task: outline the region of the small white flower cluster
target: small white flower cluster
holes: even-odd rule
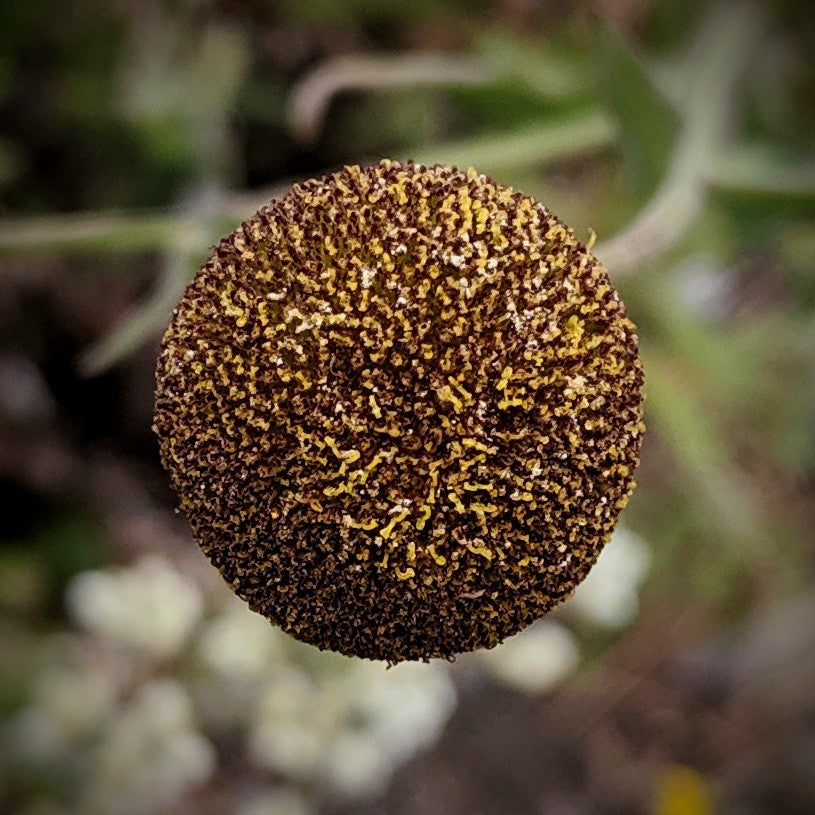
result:
[[[205,590],[163,557],[149,556],[127,568],[99,570],[78,575],[68,588],[68,609],[83,631],[59,667],[43,672],[30,705],[15,717],[11,741],[18,747],[18,760],[39,767],[52,767],[74,779],[75,802],[65,810],[48,801],[48,811],[94,815],[126,815],[170,810],[219,771],[214,745],[222,735],[243,746],[244,758],[274,773],[233,805],[241,815],[313,815],[313,802],[328,795],[364,796],[383,788],[396,768],[437,737],[456,703],[448,664],[387,666],[324,653],[289,638],[221,586]],[[271,777],[287,781],[272,785]]]
[[[681,303],[698,318],[710,322],[723,319],[733,307],[738,286],[737,277],[734,270],[722,267],[712,255],[699,254],[687,257],[673,267],[671,276],[676,294]]]
[[[253,796],[251,800],[244,801],[234,810],[235,815],[316,815],[316,810],[304,795],[291,788],[281,787]]]
[[[198,639],[198,652],[207,667],[218,674],[238,680],[267,678],[287,662],[285,636],[262,616],[252,612],[242,600],[230,594],[225,596],[220,612],[206,626]]]
[[[23,757],[37,763],[49,762],[73,750],[96,732],[115,709],[118,689],[112,673],[93,666],[85,666],[78,668],[61,666],[46,668],[37,680],[33,695],[33,703],[19,712],[12,722],[13,741]]]
[[[157,556],[148,556],[137,563],[134,567],[116,572],[102,570],[83,573],[76,578],[68,590],[67,603],[74,618],[86,629],[119,644],[138,647],[159,658],[167,658],[178,654],[201,617],[203,606],[201,592],[193,582],[182,575],[164,558]]]
[[[70,612],[93,637],[76,642],[64,664],[42,671],[30,704],[11,721],[12,740],[18,750],[16,760],[53,767],[76,778],[74,811],[94,815],[133,815],[165,809],[209,777],[216,767],[213,745],[196,729],[191,696],[178,680],[154,676],[149,660],[166,660],[179,653],[203,615],[203,599],[200,590],[162,557],[147,557],[128,569],[90,572],[79,575],[70,585],[67,599]]]
[[[250,741],[251,753],[259,763],[295,778],[322,780],[337,792],[351,797],[369,795],[382,789],[395,769],[422,747],[435,741],[454,706],[455,696],[446,665],[401,664],[387,671],[378,663],[342,659],[335,662],[336,670],[320,675],[312,675],[293,667],[268,685],[262,698]]]
[[[189,790],[209,778],[215,768],[216,758],[212,744],[195,729],[191,699],[183,686],[174,680],[158,679],[141,686],[132,700],[120,709],[94,752],[84,811],[109,815],[139,815],[146,812],[159,812],[174,804]]]
[[[320,784],[350,797],[368,795],[383,788],[394,770],[422,747],[435,741],[456,702],[448,664],[401,664],[387,671],[382,663],[357,660],[320,652],[287,637],[235,598],[226,602],[223,611],[206,627],[199,641],[199,653],[209,668],[221,676],[230,689],[227,718],[243,717],[249,729],[248,748],[256,763],[299,781]]]
[[[40,679],[33,702],[11,721],[10,734],[18,753],[14,760],[32,763],[35,767],[54,766],[74,772],[81,780],[75,792],[75,807],[69,810],[89,815],[138,815],[161,810],[173,804],[212,774],[215,766],[215,753],[209,741],[195,729],[190,696],[181,684],[173,680],[156,679],[139,686],[131,699],[123,699],[110,673],[100,667],[79,669],[62,668],[46,672]],[[47,811],[60,812],[54,806]]]

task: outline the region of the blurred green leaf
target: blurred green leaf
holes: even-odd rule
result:
[[[758,378],[763,358],[755,355],[747,355],[739,343],[733,341],[733,331],[714,322],[701,320],[679,296],[676,269],[671,269],[669,274],[653,275],[647,279],[643,278],[625,297],[636,313],[644,314],[641,322],[644,330],[675,356],[692,365],[705,392],[712,393],[725,391],[736,398],[744,397],[743,389]]]
[[[699,0],[688,0],[679,4],[673,0],[652,0],[643,9],[645,17],[643,23],[644,33],[641,37],[654,47],[661,49],[675,49],[681,46],[689,31],[697,24],[700,13],[709,5]]]
[[[504,30],[498,29],[483,34],[475,43],[475,52],[500,76],[518,81],[540,97],[555,99],[561,99],[585,94],[591,90],[591,66],[585,51],[573,49],[560,50],[549,43],[544,44],[525,40]]]
[[[13,612],[31,613],[40,609],[46,597],[46,580],[35,553],[17,548],[4,546],[0,553],[0,607]]]
[[[687,76],[687,96],[689,101],[683,110],[682,127],[662,178],[654,192],[626,229],[598,247],[598,255],[610,270],[629,274],[676,246],[698,220],[707,198],[707,177],[730,130],[730,102],[736,84],[742,76],[760,39],[765,19],[761,7],[751,4],[713,5],[696,35],[692,67]],[[639,145],[639,152],[644,151],[637,135],[636,99],[627,97],[633,114],[625,120],[623,142],[627,145]],[[643,94],[649,90],[642,85]]]
[[[576,105],[572,100],[553,100],[539,94],[519,77],[508,76],[481,86],[459,86],[450,88],[445,92],[451,103],[450,116],[454,118],[461,129],[478,132],[489,129],[508,129],[514,126],[520,126],[552,116],[562,115],[566,105]],[[585,106],[586,102],[580,97],[579,104]]]
[[[330,145],[325,148],[328,158],[337,163],[342,163],[349,156],[360,158],[367,156],[377,157],[403,151],[406,145],[427,143],[437,131],[441,104],[440,95],[423,89],[407,87],[384,91],[374,95],[360,95],[344,101],[338,114],[332,117],[330,129]]]
[[[664,176],[679,132],[679,118],[674,110],[656,88],[639,60],[616,29],[608,25],[600,26],[597,38],[597,68],[602,100],[620,125],[620,148],[633,184],[638,193],[644,196],[655,189]]]
[[[792,476],[804,479],[815,474],[815,391],[815,323],[807,313],[797,318],[787,312],[774,309],[766,313],[758,314],[741,325],[731,340],[745,357],[760,360],[756,376],[742,384],[741,397],[733,401],[745,439],[745,445],[751,447],[757,456],[763,455]]]
[[[696,396],[700,391],[698,383],[694,382],[692,369],[680,359],[674,359],[656,346],[643,349],[646,377],[646,420],[670,445],[676,462],[692,494],[691,500],[705,513],[708,523],[722,542],[730,548],[729,557],[738,562],[750,558],[756,567],[771,568],[775,554],[767,539],[766,527],[759,513],[759,509],[736,466],[719,424],[722,417],[716,417],[705,409],[705,401]]]
[[[235,118],[239,121],[256,121],[267,125],[271,124],[283,126],[285,122],[287,88],[273,77],[264,77],[253,74],[246,74],[237,95]]]
[[[135,213],[131,214],[109,212],[105,213],[87,213],[0,220],[0,254],[7,252],[99,251],[127,253],[172,246],[176,237],[185,227],[184,221],[164,213]]]
[[[67,510],[58,516],[37,534],[35,542],[36,551],[40,553],[51,577],[59,589],[76,573],[97,567],[103,562],[103,537],[102,530],[88,511],[80,507]]]
[[[33,688],[33,679],[46,660],[47,650],[47,643],[33,631],[23,627],[15,620],[0,617],[0,639],[3,643],[3,647],[0,651],[0,716],[6,716],[17,710],[30,701]]]
[[[787,278],[793,288],[791,298],[797,310],[811,313],[815,305],[815,222],[811,219],[803,219],[786,223],[779,233],[778,249],[780,259],[787,273]]]
[[[76,573],[97,567],[104,561],[103,530],[86,507],[73,505],[56,508],[22,539],[5,541],[0,559],[0,589],[4,581],[15,580],[25,581],[25,585],[12,588],[1,604],[24,610],[29,603],[39,611],[45,603],[60,603],[65,584]],[[18,596],[22,590],[29,596],[24,599]]]

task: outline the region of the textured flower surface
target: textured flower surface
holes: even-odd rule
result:
[[[385,161],[367,168],[352,167],[300,185],[253,216],[219,244],[183,296],[165,335],[158,365],[155,423],[163,460],[197,541],[230,585],[250,606],[299,639],[348,654],[386,660],[427,659],[494,645],[533,622],[570,594],[595,562],[632,490],[641,437],[641,374],[635,330],[603,268],[560,220],[536,201],[475,172]]]

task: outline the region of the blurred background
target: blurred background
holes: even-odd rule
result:
[[[0,5],[0,805],[0,811],[24,815],[180,813],[253,815],[654,813],[668,815],[811,813],[815,810],[815,77],[815,14],[804,2],[721,3],[656,0],[277,0],[31,0]],[[538,198],[596,246],[640,331],[646,378],[648,432],[636,492],[614,537],[578,594],[545,620],[489,653],[462,656],[453,664],[385,666],[324,654],[288,639],[233,598],[177,516],[150,429],[154,362],[170,309],[214,242],[295,180],[382,155],[473,167]]]

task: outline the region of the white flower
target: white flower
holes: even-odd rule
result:
[[[76,670],[62,668],[43,672],[38,681],[37,696],[39,706],[53,721],[57,722],[68,740],[73,740],[84,735],[96,727],[110,712],[115,702],[117,689],[112,676],[99,670]]]
[[[59,757],[102,725],[113,709],[116,699],[117,690],[113,677],[104,671],[88,668],[55,667],[44,671],[37,680],[32,704],[18,714],[13,723],[14,741],[21,749],[24,756],[36,760],[51,760]]]
[[[98,745],[93,768],[82,809],[87,812],[108,815],[138,815],[142,813],[160,811],[173,805],[193,787],[207,779],[215,768],[215,753],[209,742],[193,727],[191,700],[182,685],[172,680],[154,680],[140,688],[131,703],[121,710]]]
[[[620,524],[609,542],[603,550],[596,564],[568,602],[566,608],[576,612],[589,621],[608,628],[621,628],[633,620],[639,610],[638,589],[647,571],[650,558],[647,546],[638,536]]]
[[[259,763],[296,778],[321,778],[337,792],[352,796],[367,795],[382,789],[395,768],[418,750],[436,739],[454,706],[455,696],[447,665],[400,664],[388,671],[378,663],[325,656],[325,665],[338,665],[336,670],[314,675],[290,668],[268,685],[260,704],[250,741],[251,752]]]
[[[501,683],[516,690],[529,693],[541,693],[553,688],[574,671],[578,663],[579,653],[575,638],[568,629],[552,621],[544,620],[538,622],[491,650],[476,652],[475,656],[486,670]]]
[[[288,788],[280,788],[261,795],[240,805],[234,815],[316,815],[316,811],[309,801],[296,791]]]
[[[69,586],[67,600],[70,611],[78,622],[87,629],[120,644],[137,647],[161,657],[171,657],[180,651],[201,615],[203,607],[202,596],[197,586],[174,568],[167,559],[156,555],[143,558],[133,567],[118,571],[92,571],[78,575]]]
[[[324,691],[316,686],[307,675],[294,667],[290,667],[270,682],[261,696],[253,730],[250,739],[250,751],[260,763],[278,770],[294,778],[307,779],[319,771],[325,747],[322,734],[323,729],[331,729],[336,715]]]
[[[199,652],[207,665],[220,674],[252,678],[262,676],[283,659],[283,633],[265,618],[249,609],[245,602],[231,595],[223,611],[206,627],[199,641]]]
[[[339,733],[326,749],[324,772],[331,787],[352,796],[364,795],[381,790],[397,765],[395,757],[382,749],[376,738],[372,737],[370,733],[347,730]]]

